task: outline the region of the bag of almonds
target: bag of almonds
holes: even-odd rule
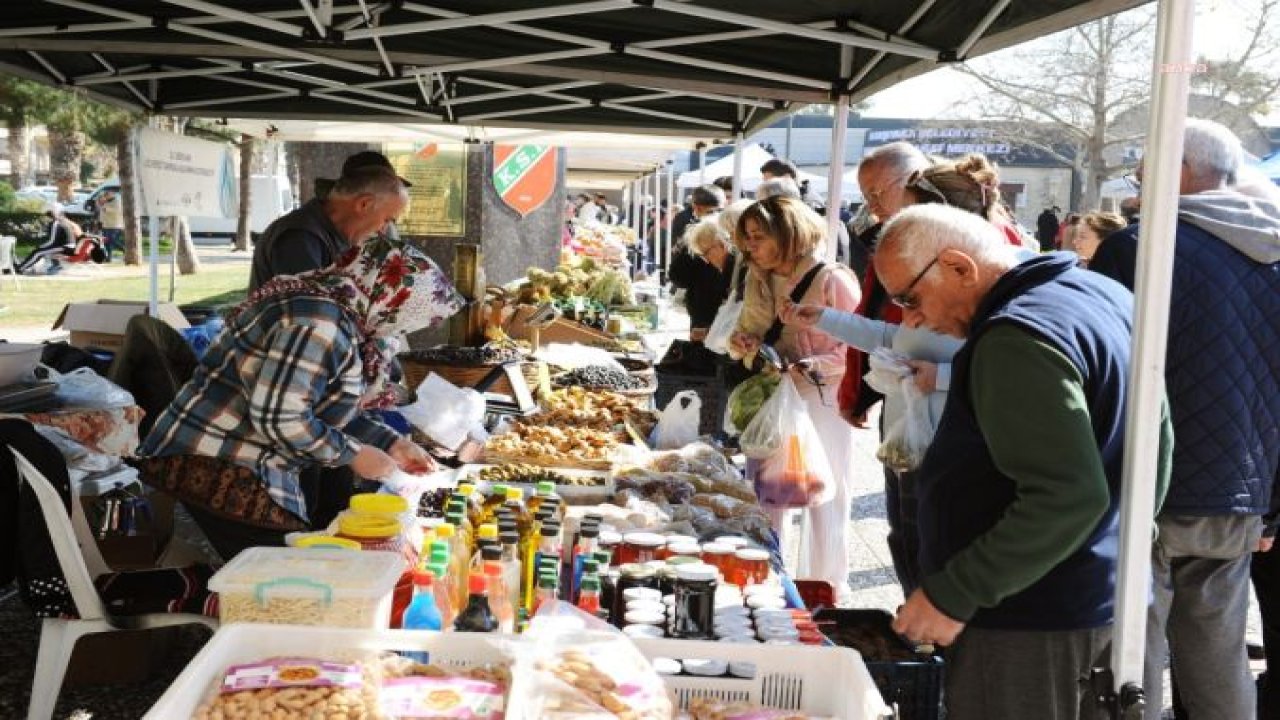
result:
[[[548,720],[668,720],[674,716],[675,706],[661,678],[649,662],[627,637],[610,625],[590,616],[567,603],[555,602],[542,605],[525,635],[530,642],[519,649],[513,671],[514,680],[509,706],[521,718]]]

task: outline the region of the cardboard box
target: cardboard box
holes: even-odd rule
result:
[[[71,303],[66,305],[52,327],[65,329],[70,332],[70,344],[77,347],[116,351],[121,347],[127,322],[135,315],[148,313],[148,303],[133,301],[100,300],[88,302]],[[177,306],[170,303],[160,303],[157,309],[159,318],[178,330],[189,328],[189,324]]]

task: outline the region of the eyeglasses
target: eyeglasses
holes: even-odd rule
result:
[[[936,265],[940,258],[940,255],[933,258],[911,281],[901,292],[891,295],[890,299],[893,304],[903,309],[910,310],[917,309],[920,303],[919,297],[912,292],[914,288],[931,269]]]
[[[898,175],[884,182],[877,188],[865,193],[865,196],[872,201],[878,201],[882,198],[883,193],[899,185],[909,175]]]

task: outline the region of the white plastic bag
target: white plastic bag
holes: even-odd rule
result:
[[[702,401],[695,391],[687,390],[676,393],[661,413],[653,434],[653,448],[657,450],[668,450],[680,448],[690,444],[697,440],[701,414]]]
[[[770,401],[780,400],[778,409],[780,437],[777,449],[765,459],[755,477],[755,490],[761,505],[767,508],[781,509],[813,507],[829,502],[835,495],[835,484],[830,463],[803,399],[799,394],[789,376],[784,376],[778,391]],[[760,415],[765,413],[767,407],[762,409]]]
[[[605,366],[625,373],[625,368],[606,350],[577,343],[551,343],[538,348],[536,358],[550,365],[571,370],[582,367],[591,366]]]
[[[49,380],[56,382],[58,386],[55,395],[65,406],[86,409],[107,409],[128,407],[136,404],[132,394],[89,368],[82,367],[65,374],[47,366],[42,366]]]
[[[778,387],[759,409],[754,417],[743,430],[739,443],[744,454],[749,458],[764,460],[772,456],[782,447],[786,430],[784,423],[792,408],[797,408],[803,413],[803,401],[789,375],[783,374]]]
[[[470,433],[482,434],[486,405],[483,395],[470,388],[463,389],[456,386],[434,373],[430,373],[417,388],[415,402],[397,409],[409,422],[442,446],[451,450],[458,448]]]
[[[721,305],[703,341],[706,350],[724,355],[729,353],[729,343],[739,320],[743,306],[743,301],[730,299]]]
[[[898,472],[912,471],[919,466],[934,436],[935,429],[930,413],[929,399],[915,385],[914,373],[905,356],[881,348],[870,354],[870,370],[865,377],[869,385],[889,398],[894,398],[902,404],[904,414],[885,429],[883,440],[876,457],[886,466]]]

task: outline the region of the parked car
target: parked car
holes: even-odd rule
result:
[[[15,196],[19,199],[28,199],[41,201],[47,205],[57,201],[58,189],[55,185],[35,185],[22,188],[15,192]],[[82,189],[73,190],[73,198],[71,202],[62,204],[63,211],[67,214],[73,216],[86,216],[91,214],[84,204],[90,194],[90,190]]]
[[[251,181],[250,232],[255,235],[263,232],[272,221],[294,209],[295,205],[287,176],[253,175]],[[188,217],[188,221],[193,238],[208,237],[228,239],[235,235],[237,218]],[[84,201],[83,208],[91,208],[101,194],[108,190],[119,191],[119,182],[117,178],[110,178],[93,190]]]

